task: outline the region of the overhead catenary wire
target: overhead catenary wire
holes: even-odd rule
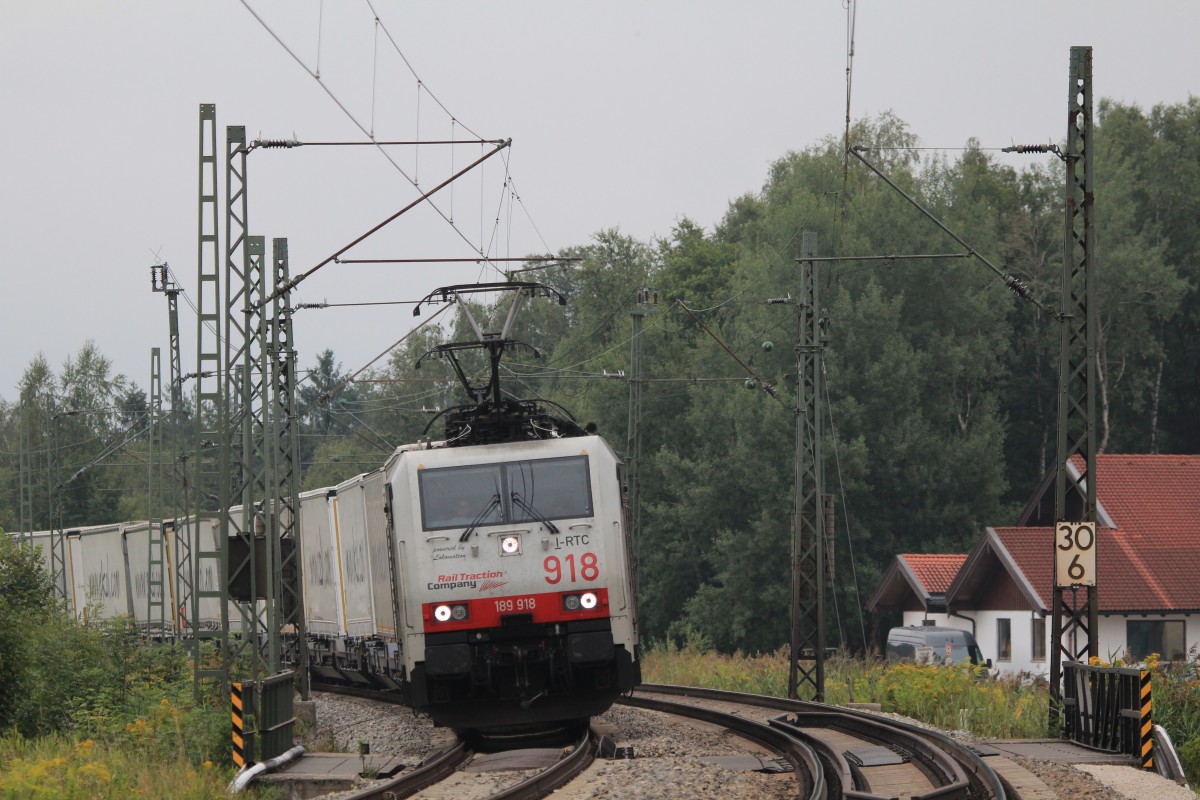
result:
[[[356,378],[368,369],[375,363],[434,320],[453,305],[448,304],[443,306],[429,316],[394,343],[380,353],[357,371],[341,381],[337,385],[326,392],[322,397],[330,398],[345,385]]]
[[[360,415],[343,407],[342,410],[359,423],[360,427],[375,436],[380,444],[374,445],[385,451],[389,452],[395,449],[394,447],[383,435],[376,431],[363,420]]]
[[[304,62],[249,4],[248,0],[241,0],[242,4],[247,10],[264,29],[305,72],[309,74],[342,112],[368,139],[374,139],[374,132],[366,127],[346,106],[320,77],[319,68],[319,43],[318,47],[318,69],[314,72]],[[482,248],[471,242],[469,238],[436,204],[431,202],[430,207],[446,221],[454,232],[474,250],[478,251]],[[376,147],[386,160],[412,185],[420,191],[418,182],[414,177],[409,175],[389,153],[381,147]],[[367,4],[378,24],[380,25],[410,71],[416,78],[416,73],[387,30],[368,0]],[[480,136],[464,126],[468,131],[482,140]],[[422,199],[426,198],[431,192],[422,194]],[[439,100],[438,105],[446,110]],[[323,25],[323,18],[318,24]]]
[[[855,594],[856,606],[859,610],[858,618],[863,645],[865,649],[868,641],[865,632],[865,624],[863,616],[863,606],[853,547],[852,529],[845,491],[845,483],[842,472],[836,425],[833,414],[833,405],[829,388],[828,374],[825,360],[822,356],[820,360],[820,368],[825,377],[824,384],[830,427],[831,440],[833,445],[835,467],[837,472],[839,490],[845,523],[848,552]]]
[[[506,140],[504,144],[498,146],[455,174],[427,192],[422,192],[420,196],[390,216],[374,226],[340,249],[303,273],[291,279],[281,286],[276,288],[269,297],[264,300],[263,304],[273,301],[277,296],[294,288],[301,282],[325,266],[333,262],[344,253],[383,228],[405,213],[423,202],[458,178],[501,151],[510,144],[512,140]]]
[[[843,146],[843,152],[847,151],[850,145],[851,109],[853,65],[855,53],[855,34],[857,10],[857,0],[843,0],[847,14],[846,53],[845,83],[846,89],[845,128]],[[841,198],[843,214],[845,207],[845,202],[848,186],[849,158],[843,155],[843,189]]]

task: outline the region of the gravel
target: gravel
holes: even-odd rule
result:
[[[328,752],[357,752],[359,741],[369,742],[371,755],[397,756],[415,763],[443,747],[455,737],[447,729],[435,727],[428,719],[417,715],[406,707],[373,701],[368,699],[317,692],[311,694],[316,706],[316,729],[304,733],[305,748]]]
[[[618,746],[634,748],[634,760],[600,760],[571,786],[554,794],[555,800],[582,800],[586,798],[618,798],[632,800],[678,796],[707,800],[747,797],[757,800],[774,800],[795,796],[795,781],[789,773],[773,774],[731,770],[701,761],[704,756],[747,755],[747,742],[714,726],[675,720],[664,715],[618,705],[594,721],[602,730],[610,732]],[[359,741],[369,741],[372,755],[396,756],[414,764],[453,741],[453,735],[406,708],[332,694],[313,693],[317,708],[317,727],[305,735],[305,746],[313,750],[355,752]],[[1075,767],[1018,757],[1013,759],[1043,780],[1059,797],[1086,800],[1196,800],[1195,794],[1155,774],[1127,767],[1090,765]],[[478,782],[490,782],[503,775],[510,784],[520,779],[515,773],[485,773]],[[323,796],[327,800],[333,800],[347,793]],[[462,798],[474,793],[459,787]],[[960,732],[951,732],[959,738],[968,738]]]
[[[1130,800],[1196,800],[1197,795],[1189,789],[1179,785],[1155,773],[1126,767],[1107,765],[1081,765],[1075,768],[1095,778],[1099,783],[1112,787],[1118,797],[1132,798]]]

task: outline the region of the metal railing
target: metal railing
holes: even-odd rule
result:
[[[1079,662],[1065,662],[1064,667],[1064,735],[1072,741],[1083,746],[1102,751],[1132,755],[1140,758],[1144,768],[1152,768],[1152,735],[1150,673],[1144,670],[1095,666]]]

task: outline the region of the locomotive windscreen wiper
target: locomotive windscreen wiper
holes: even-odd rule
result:
[[[518,492],[512,492],[512,502],[527,513],[530,517],[546,526],[551,533],[558,534],[559,530],[555,525],[539,513],[530,505],[523,500]]]
[[[460,542],[466,542],[479,526],[500,504],[500,494],[494,494],[488,503],[465,530],[460,537]]]

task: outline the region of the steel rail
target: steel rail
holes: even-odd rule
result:
[[[830,710],[826,711],[796,712],[794,719],[788,720],[785,715],[771,720],[787,727],[818,727],[836,729],[848,732],[864,740],[891,747],[895,747],[916,758],[930,770],[932,778],[940,788],[932,796],[965,796],[968,784],[967,776],[959,764],[949,753],[935,746],[923,736],[915,736],[906,731],[903,740],[894,734],[895,728],[888,721],[876,717],[871,719]]]
[[[311,690],[356,697],[397,705],[404,705],[404,699],[398,692],[370,688],[362,686],[345,684],[337,684],[314,681],[310,684]]]
[[[380,798],[391,800],[400,800],[447,778],[461,768],[474,754],[461,739],[453,745],[432,755],[412,770],[404,772],[382,784],[367,788],[349,796],[344,800],[376,800]]]
[[[947,752],[965,773],[968,781],[977,790],[975,795],[993,800],[1007,800],[1007,794],[1000,778],[974,750],[938,731],[930,730],[864,712],[819,703],[738,692],[658,684],[643,684],[638,687],[640,691],[732,702],[796,713],[838,713],[844,717],[861,719],[902,731],[908,736],[935,742],[937,749]],[[944,795],[931,794],[926,797],[940,797]]]
[[[966,800],[970,795],[971,784],[968,776],[955,759],[923,738],[906,733],[902,739],[885,720],[871,721],[831,712],[798,712],[792,720],[783,715],[769,720],[772,725],[798,733],[813,727],[833,729],[849,733],[860,739],[887,747],[915,760],[933,786],[930,791],[911,795],[914,799],[927,800]],[[870,793],[844,792],[845,797],[879,797]]]
[[[535,800],[550,794],[568,783],[589,767],[595,760],[599,745],[598,736],[590,728],[585,730],[569,755],[547,768],[519,783],[488,796],[485,800]],[[447,771],[444,760],[452,753],[465,747],[461,740],[454,746],[426,759],[416,770],[431,770],[420,774],[416,771],[404,772],[385,784],[363,790],[359,793],[351,796],[346,800],[372,800],[385,797],[399,800],[448,777],[473,755],[470,750]],[[379,691],[367,688],[334,684],[314,683],[312,689],[393,704],[404,704],[399,693]]]
[[[567,784],[589,767],[594,762],[599,746],[599,738],[594,731],[589,728],[576,744],[571,753],[546,769],[513,786],[489,796],[486,800],[535,800],[546,796]]]
[[[812,747],[789,732],[736,715],[677,702],[658,700],[634,694],[617,699],[621,704],[653,710],[678,716],[685,716],[727,728],[781,755],[791,763],[797,779],[801,784],[800,796],[809,800],[827,800],[830,796],[830,785],[826,780],[824,765]]]

